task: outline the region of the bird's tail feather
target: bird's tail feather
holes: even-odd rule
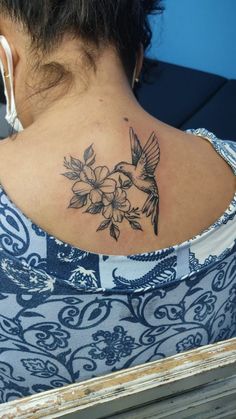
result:
[[[158,195],[150,194],[147,199],[143,206],[142,211],[147,217],[151,216],[151,220],[152,224],[154,227],[154,232],[157,236],[158,234],[158,223],[159,203],[159,199]]]

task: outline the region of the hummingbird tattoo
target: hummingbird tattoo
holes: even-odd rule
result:
[[[151,221],[154,229],[154,233],[158,236],[159,197],[158,187],[155,178],[155,171],[160,160],[160,149],[157,137],[153,131],[143,149],[138,138],[132,127],[130,128],[130,138],[132,157],[132,164],[124,161],[121,162],[116,165],[113,172],[120,172],[127,176],[136,188],[146,193],[148,196],[143,206],[142,211],[147,217],[151,217]]]
[[[111,172],[107,166],[96,166],[96,157],[93,144],[90,145],[84,152],[82,160],[74,157],[64,158],[64,166],[68,171],[61,174],[74,183],[72,188],[73,195],[70,201],[68,208],[72,210],[77,210],[85,208],[85,213],[99,216],[101,221],[96,231],[101,231],[108,230],[111,237],[117,241],[120,235],[120,226],[122,222],[127,222],[133,230],[139,231],[143,231],[140,221],[142,213],[150,218],[155,234],[158,235],[159,197],[158,188],[155,177],[155,171],[160,160],[160,150],[158,140],[156,134],[152,133],[144,147],[141,146],[140,141],[132,127],[129,132],[132,158],[132,163],[125,161],[118,163]],[[144,205],[140,208],[133,206],[130,200],[128,191],[131,187],[135,187],[147,195]],[[118,180],[116,174],[120,174]]]

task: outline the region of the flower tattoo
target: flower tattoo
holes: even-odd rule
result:
[[[158,189],[154,175],[155,170],[160,160],[160,153],[159,144],[155,133],[152,133],[145,146],[142,148],[139,140],[133,129],[130,127],[130,138],[132,157],[132,164],[125,161],[118,163],[111,172],[107,166],[100,166],[94,167],[96,162],[96,157],[93,145],[91,145],[84,151],[83,161],[71,156],[69,160],[64,159],[64,165],[68,171],[62,175],[74,182],[72,189],[73,195],[68,208],[79,209],[86,207],[85,212],[91,214],[100,214],[104,219],[98,227],[96,231],[101,231],[109,228],[111,237],[118,241],[120,234],[120,225],[123,221],[127,221],[132,229],[142,231],[142,227],[140,223],[141,213],[151,218],[151,222],[156,236],[158,232],[159,196]],[[135,187],[148,195],[142,209],[133,207],[128,197],[128,191],[131,187]],[[118,179],[113,179],[118,175]]]
[[[126,213],[130,211],[131,205],[128,199],[127,200],[127,196],[126,192],[119,187],[117,187],[115,191],[115,193],[105,195],[103,199],[104,208],[103,210],[103,214],[105,218],[110,219],[112,218],[115,222],[121,223]]]

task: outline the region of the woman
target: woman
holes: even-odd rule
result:
[[[0,401],[4,402],[56,387],[161,358],[195,347],[235,336],[236,302],[235,260],[236,256],[236,197],[235,192],[236,150],[233,142],[219,140],[205,129],[183,132],[152,118],[137,103],[132,89],[141,71],[144,50],[151,39],[146,15],[162,9],[159,1],[123,0],[50,0],[24,1],[0,0],[1,64],[8,104],[7,119],[19,133],[0,143],[1,218],[0,287]]]

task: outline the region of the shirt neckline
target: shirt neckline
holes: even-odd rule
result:
[[[2,191],[7,198],[9,202],[16,211],[21,213],[28,222],[33,225],[43,233],[44,233],[46,237],[57,242],[57,244],[62,245],[69,248],[73,250],[100,257],[119,258],[133,258],[138,257],[144,255],[157,255],[162,253],[170,249],[176,250],[184,248],[196,243],[196,242],[206,238],[206,235],[210,235],[215,229],[217,224],[218,227],[223,224],[224,216],[232,213],[232,208],[235,207],[234,210],[236,216],[236,192],[233,198],[229,205],[221,216],[216,220],[211,225],[195,236],[189,239],[175,245],[160,249],[147,252],[136,253],[127,255],[98,253],[94,252],[74,246],[60,239],[55,236],[51,235],[45,230],[43,229],[27,216],[24,213],[10,198],[6,192],[0,181],[0,187]],[[185,131],[210,142],[215,151],[219,154],[219,152],[216,148],[214,142],[220,141],[215,135],[204,128],[200,128],[196,129],[189,129]],[[224,156],[220,154],[232,169],[235,175],[234,169],[228,160]]]

